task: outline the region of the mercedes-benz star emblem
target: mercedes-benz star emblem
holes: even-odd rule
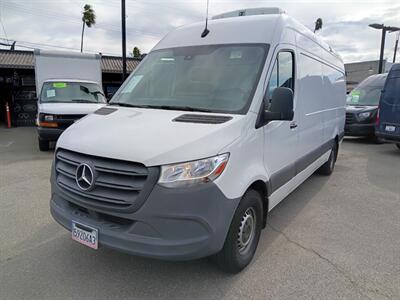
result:
[[[88,164],[84,163],[83,163],[78,166],[78,167],[76,171],[76,182],[79,188],[85,191],[87,191],[93,188],[94,186],[94,173],[92,169]]]

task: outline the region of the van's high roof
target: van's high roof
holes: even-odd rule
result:
[[[285,43],[294,44],[301,48],[309,51],[315,49],[314,55],[320,56],[324,59],[337,66],[342,68],[342,62],[340,58],[332,49],[328,44],[310,30],[278,8],[260,8],[256,9],[251,9],[239,10],[218,15],[208,21],[208,28],[210,31],[206,37],[202,38],[201,35],[205,27],[205,21],[180,27],[170,33],[155,46],[154,50],[187,46],[207,45],[218,44],[230,44],[257,43],[270,44],[272,48],[279,43]],[[317,49],[323,49],[326,51],[320,51]]]

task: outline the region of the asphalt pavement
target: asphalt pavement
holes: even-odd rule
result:
[[[377,145],[360,139],[347,139],[342,143],[335,172],[329,177],[314,175],[270,212],[267,228],[262,233],[256,256],[249,267],[238,275],[229,275],[222,272],[207,259],[188,262],[166,262],[127,255],[103,248],[94,251],[71,240],[70,234],[54,221],[49,212],[50,185],[49,176],[54,152],[39,153],[35,128],[20,128],[8,129],[0,128],[0,299],[164,299],[237,299],[241,298],[258,299],[400,299],[400,152],[393,144]]]

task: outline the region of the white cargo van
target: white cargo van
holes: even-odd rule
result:
[[[38,99],[38,113],[37,118],[39,147],[41,151],[45,151],[49,149],[49,141],[56,141],[63,131],[74,122],[81,118],[105,105],[106,101],[102,87],[101,58],[99,54],[88,54],[54,51],[45,51],[36,49],[34,52],[35,62],[35,74]]]
[[[66,130],[58,141],[52,173],[51,212],[56,221],[72,232],[72,238],[94,249],[102,246],[137,255],[172,260],[186,260],[214,255],[218,263],[228,272],[238,272],[249,264],[256,250],[261,230],[266,224],[267,213],[318,169],[320,174],[329,175],[333,171],[340,143],[344,134],[346,93],[343,63],[330,47],[302,25],[278,9],[255,10],[242,10],[220,16],[209,22],[208,35],[202,23],[182,27],[168,34],[150,53],[114,96],[109,106],[102,108]]]

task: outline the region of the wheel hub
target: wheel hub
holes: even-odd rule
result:
[[[237,243],[238,249],[240,254],[244,254],[247,253],[252,243],[253,237],[254,239],[256,224],[256,217],[254,209],[250,207],[245,212],[242,217],[242,219],[239,227]]]

